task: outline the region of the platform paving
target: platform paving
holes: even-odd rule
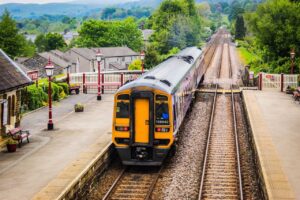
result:
[[[300,153],[300,134],[299,130],[300,110],[300,104],[293,100],[292,96],[276,91],[243,91],[245,103],[255,142],[256,147],[261,165],[261,171],[265,180],[266,186],[270,199],[300,199],[300,161],[299,157]]]
[[[63,169],[75,160],[80,155],[96,144],[100,151],[110,142],[111,134],[112,107],[113,103],[113,95],[103,95],[103,100],[98,102],[95,95],[88,95],[86,96],[75,96],[61,102],[55,104],[54,108],[55,124],[55,130],[50,132],[43,130],[47,124],[47,109],[42,109],[36,112],[26,115],[22,123],[23,127],[30,129],[32,134],[30,143],[26,144],[15,153],[7,153],[3,150],[0,157],[0,200],[12,200],[14,199],[23,200],[31,199],[62,171]],[[73,105],[78,102],[82,102],[85,106],[85,111],[82,113],[73,113]]]

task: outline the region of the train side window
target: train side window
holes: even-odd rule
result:
[[[129,118],[129,104],[130,103],[126,102],[120,101],[122,102],[117,102],[116,114],[116,118]]]
[[[120,100],[129,100],[129,95],[127,94],[120,94],[122,95],[118,95],[117,99]]]
[[[168,125],[169,123],[169,112],[168,103],[156,103],[155,105],[156,113],[155,111],[156,115],[156,124],[161,125]]]

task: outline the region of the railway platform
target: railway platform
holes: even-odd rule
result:
[[[106,149],[111,140],[111,123],[112,117],[113,95],[105,94],[100,102],[96,100],[96,95],[72,96],[65,100],[54,105],[55,130],[50,132],[44,130],[47,124],[47,108],[45,108],[25,116],[23,120],[23,127],[31,131],[30,143],[26,144],[15,153],[11,154],[4,151],[1,152],[0,163],[0,199],[7,200],[21,199],[23,200],[32,199],[43,192],[51,182],[56,181],[55,187],[51,188],[51,192],[55,191],[57,195],[78,176],[91,161],[105,149]],[[73,113],[74,104],[80,102],[85,105],[85,109],[83,113]],[[50,195],[44,195],[42,199],[54,199],[53,193],[49,193],[49,189],[45,191]]]
[[[300,110],[300,106],[298,102],[295,102],[291,96],[277,91],[262,91],[244,90],[243,93],[244,101],[248,119],[252,130],[254,143],[260,166],[260,174],[265,182],[266,192],[270,199],[300,199],[300,159],[299,161],[300,149],[299,145],[300,139],[299,128]]]

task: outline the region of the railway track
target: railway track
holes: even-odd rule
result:
[[[215,89],[214,98],[211,111],[208,134],[203,165],[198,199],[243,199],[243,193],[239,152],[239,147],[237,131],[237,126],[235,110],[234,91],[233,93],[234,86],[232,83],[230,86],[231,93],[230,97],[223,95],[219,97],[217,92],[220,85],[216,84]],[[230,70],[229,75],[232,79],[232,70],[229,46],[228,44],[229,70]],[[220,73],[222,65],[220,61],[218,76],[220,79]],[[221,58],[223,57],[224,44],[223,47]],[[228,38],[224,42],[229,44]]]
[[[148,168],[144,169],[131,167],[128,167],[123,169],[117,178],[103,198],[103,200],[107,200],[109,199],[113,200],[122,199],[139,200],[141,199],[146,200],[150,199],[153,190],[162,170],[162,167]]]

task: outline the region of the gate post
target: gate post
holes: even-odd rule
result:
[[[124,75],[125,74],[121,73],[121,86],[123,86],[124,82]]]
[[[86,75],[87,74],[83,73],[83,93],[87,93],[86,86]]]
[[[102,94],[104,94],[104,73],[102,73],[101,75],[101,79],[102,87],[101,85],[102,90]]]
[[[259,75],[259,90],[262,90],[262,72],[260,72]]]
[[[280,78],[281,82],[280,81],[281,88],[281,92],[283,92],[284,88],[284,75],[285,74],[281,73],[281,80]]]

